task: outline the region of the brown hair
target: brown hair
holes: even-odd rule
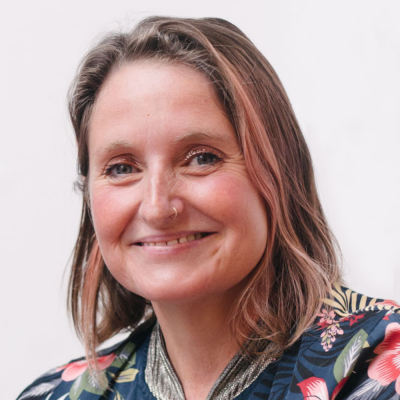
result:
[[[321,299],[328,297],[332,283],[341,278],[335,251],[335,242],[326,222],[316,190],[310,154],[285,91],[277,75],[269,63],[248,38],[234,25],[219,18],[187,19],[160,17],[152,17],[142,21],[129,33],[120,33],[108,36],[98,43],[84,58],[70,92],[69,109],[78,145],[79,175],[87,177],[90,162],[87,145],[89,121],[94,104],[105,80],[111,71],[126,63],[145,60],[181,64],[200,71],[211,81],[234,128],[245,159],[249,177],[264,199],[268,221],[268,240],[262,259],[250,275],[247,284],[236,302],[232,316],[232,329],[239,341],[249,331],[276,344],[270,351],[279,352],[291,345],[312,324],[321,304]],[[145,299],[127,290],[115,280],[108,270],[101,256],[86,199],[87,191],[86,180],[82,179],[81,184],[84,196],[80,230],[75,249],[69,285],[69,305],[77,332],[84,340],[88,354],[93,358],[97,345],[124,329],[135,329],[143,319],[155,319],[150,303]]]

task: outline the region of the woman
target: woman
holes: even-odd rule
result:
[[[75,325],[85,344],[87,357],[59,367],[38,379],[18,399],[191,399],[356,398],[389,398],[400,393],[400,308],[392,302],[368,298],[339,286],[340,276],[333,238],[326,223],[316,191],[310,155],[284,89],[272,67],[239,29],[220,19],[179,19],[156,17],[143,20],[131,33],[109,36],[91,50],[84,59],[70,93],[70,114],[77,138],[83,205],[82,221],[70,277],[69,302]],[[96,347],[119,331],[132,330],[129,339],[96,355]]]

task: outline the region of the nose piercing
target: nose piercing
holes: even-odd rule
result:
[[[178,213],[175,207],[172,207],[174,211],[175,215],[173,218],[173,219],[177,219],[176,218],[178,215]]]

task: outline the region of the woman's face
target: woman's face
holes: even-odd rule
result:
[[[95,231],[105,263],[115,278],[127,289],[152,301],[184,301],[231,293],[240,287],[241,283],[257,264],[263,254],[267,238],[267,222],[262,199],[248,178],[244,160],[239,148],[233,128],[222,109],[212,86],[202,74],[187,67],[144,62],[123,65],[106,80],[94,107],[89,128],[89,194]]]

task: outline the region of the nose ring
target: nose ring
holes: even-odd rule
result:
[[[175,207],[172,207],[174,211],[175,215],[174,215],[173,219],[177,219],[176,218],[178,215],[178,213]]]

